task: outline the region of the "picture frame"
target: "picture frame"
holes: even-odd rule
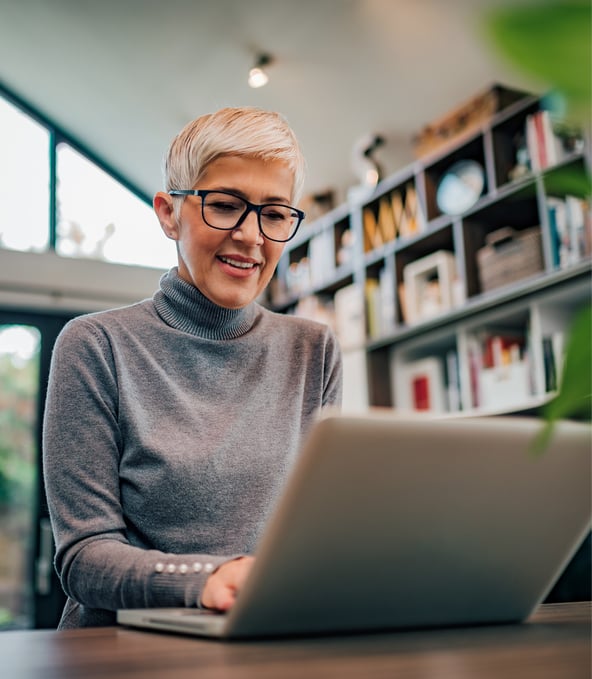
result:
[[[454,286],[457,275],[456,268],[456,260],[454,254],[445,250],[440,250],[414,261],[404,267],[403,273],[406,302],[406,314],[408,323],[413,324],[447,311],[454,306]]]

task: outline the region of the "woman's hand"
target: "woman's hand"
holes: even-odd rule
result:
[[[234,603],[237,595],[244,583],[254,562],[254,557],[242,557],[227,562],[223,564],[213,573],[209,577],[206,582],[201,599],[201,605],[207,608],[223,611],[229,610]]]

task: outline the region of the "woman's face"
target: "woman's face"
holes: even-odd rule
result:
[[[240,227],[229,231],[218,230],[210,227],[202,220],[201,197],[187,196],[182,205],[179,221],[175,218],[171,197],[165,193],[158,193],[154,200],[154,206],[166,235],[177,242],[179,275],[217,305],[228,308],[242,308],[257,298],[269,282],[284,248],[284,244],[268,240],[260,232],[256,212],[250,212]],[[294,175],[285,162],[276,160],[267,161],[237,156],[224,156],[210,163],[198,186],[185,188],[219,190],[233,192],[255,204],[270,203],[291,204]]]

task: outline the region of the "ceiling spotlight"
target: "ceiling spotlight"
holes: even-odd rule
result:
[[[251,88],[258,88],[266,85],[269,79],[264,67],[268,66],[272,61],[272,57],[268,54],[259,54],[253,67],[249,70],[248,83]]]

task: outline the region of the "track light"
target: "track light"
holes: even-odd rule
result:
[[[253,67],[249,70],[248,83],[251,88],[258,88],[266,85],[269,79],[264,67],[268,66],[272,62],[272,58],[269,54],[261,53],[257,58]]]

